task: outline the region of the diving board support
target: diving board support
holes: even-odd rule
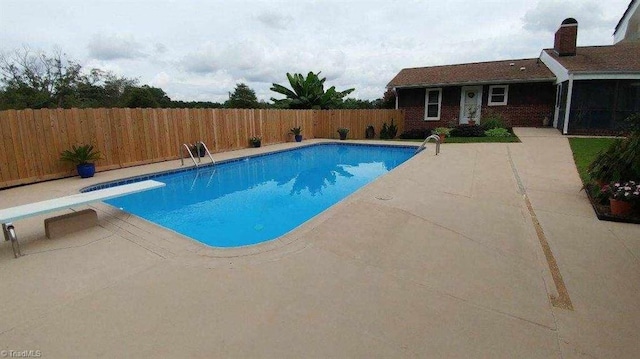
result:
[[[11,241],[12,248],[15,259],[22,255],[21,252],[20,247],[14,227],[12,223],[8,222],[9,223],[2,223],[2,227],[5,239],[5,241]]]
[[[421,151],[426,148],[426,146],[429,141],[430,140],[434,140],[436,144],[436,155],[438,155],[440,151],[440,137],[437,135],[430,135],[425,139],[421,145],[417,148],[415,153],[417,153]]]
[[[159,188],[165,186],[165,183],[152,180],[138,182],[82,193],[57,198],[13,207],[0,210],[0,223],[2,223],[4,236],[6,241],[11,241],[15,257],[17,258],[22,255],[20,249],[13,221],[24,218],[70,208],[94,202],[101,201],[143,191]]]

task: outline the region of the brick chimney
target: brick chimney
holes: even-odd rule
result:
[[[578,29],[578,23],[575,19],[571,18],[566,18],[562,23],[560,27],[555,34],[554,49],[558,54],[560,56],[575,56],[576,54],[577,33]]]

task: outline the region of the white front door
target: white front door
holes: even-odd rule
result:
[[[480,121],[481,112],[482,96],[482,86],[464,86],[461,91],[460,112],[460,117],[459,124],[467,124],[471,120],[475,120],[478,125]]]

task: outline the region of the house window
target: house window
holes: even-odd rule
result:
[[[425,99],[425,121],[436,121],[440,120],[441,107],[442,95],[442,89],[427,89]]]
[[[488,105],[490,106],[507,105],[508,95],[508,85],[495,85],[494,86],[490,86],[489,91]]]

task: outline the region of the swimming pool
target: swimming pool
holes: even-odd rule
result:
[[[165,187],[112,199],[105,202],[213,247],[236,247],[254,244],[278,238],[331,206],[381,175],[391,170],[413,156],[416,147],[402,146],[377,146],[332,143],[312,145],[290,150],[235,160],[190,170],[160,175],[152,179],[166,183]]]

